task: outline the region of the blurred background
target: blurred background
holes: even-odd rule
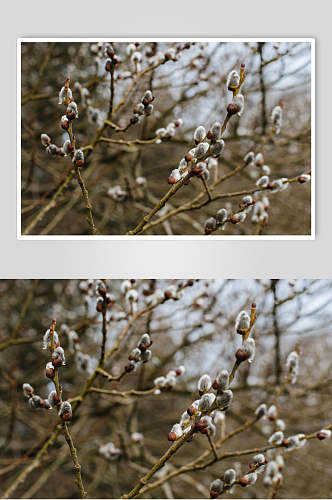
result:
[[[245,108],[241,117],[236,116],[231,119],[224,137],[226,145],[215,172],[211,172],[210,180],[230,172],[243,163],[243,157],[249,151],[263,151],[265,163],[271,170],[271,179],[296,176],[311,169],[311,47],[309,42],[282,42],[278,43],[250,42],[189,43],[177,61],[168,61],[140,78],[113,119],[118,126],[125,127],[131,119],[135,105],[139,102],[147,89],[151,89],[155,97],[153,113],[122,133],[107,128],[104,135],[110,138],[125,140],[153,138],[157,129],[179,119],[184,120],[173,137],[160,143],[136,145],[98,143],[82,171],[88,190],[99,234],[113,235],[124,234],[135,227],[169,188],[167,181],[169,174],[193,145],[193,132],[199,124],[209,128],[216,120],[223,122],[231,96],[226,87],[226,79],[232,69],[239,71],[241,63],[245,63],[247,76],[241,90],[245,98]],[[59,147],[68,136],[60,129],[60,119],[65,109],[58,104],[58,94],[69,74],[73,96],[79,107],[79,117],[73,125],[78,147],[84,147],[90,144],[107,115],[110,92],[109,74],[105,70],[104,50],[102,44],[71,42],[67,43],[25,42],[22,46],[21,72],[22,108],[22,231],[28,226],[48,204],[66,176],[70,164],[68,158],[47,155],[40,142],[40,133],[47,133]],[[229,225],[221,234],[235,234],[310,235],[310,184],[293,183],[286,191],[270,195],[269,221],[260,232],[249,216],[243,224]],[[31,229],[30,234],[89,234],[84,204],[75,178]],[[138,71],[143,71],[171,51],[185,44],[167,43],[135,43],[142,62],[134,63],[126,42],[114,42],[113,47],[121,63],[116,67],[114,101],[115,107],[135,79]],[[204,221],[222,207],[237,211],[240,197],[216,201],[200,209],[178,214],[151,228],[144,234],[204,234]],[[248,167],[216,188],[215,193],[227,193],[253,188],[257,179],[263,173],[256,167]],[[160,215],[191,200],[202,191],[202,185],[197,178],[178,191]],[[266,140],[271,130],[271,111],[282,99],[283,123],[280,134]],[[116,187],[125,193],[122,201],[107,193]],[[86,90],[91,94],[87,105]]]
[[[153,341],[151,360],[125,376],[118,382],[108,382],[100,376],[93,384],[99,387],[119,391],[152,389],[155,378],[183,365],[185,372],[170,391],[139,396],[91,393],[85,399],[69,427],[76,445],[86,487],[91,498],[116,498],[128,492],[169,446],[167,434],[183,413],[197,397],[197,380],[205,372],[213,378],[219,370],[232,368],[235,352],[242,340],[234,331],[235,317],[243,309],[248,312],[253,301],[257,306],[257,320],[253,333],[256,343],[256,358],[252,364],[242,363],[233,383],[234,400],[226,414],[223,432],[228,433],[252,418],[258,405],[262,403],[271,404],[275,391],[287,374],[285,364],[287,356],[298,345],[301,353],[299,374],[296,384],[287,386],[278,399],[279,416],[286,424],[285,435],[314,433],[331,424],[332,280],[267,280],[131,280],[107,280],[107,288],[114,301],[107,314],[108,338],[106,348],[110,349],[131,318],[130,307],[124,291],[130,287],[138,292],[137,311],[154,303],[175,287],[178,300],[171,299],[141,315],[133,324],[114,356],[106,364],[106,370],[114,376],[120,375],[128,361],[128,355],[144,332],[149,332]],[[27,382],[33,385],[37,394],[46,398],[51,387],[44,374],[49,355],[42,348],[42,338],[53,316],[57,321],[57,330],[68,361],[60,373],[64,399],[72,398],[80,392],[86,379],[95,369],[100,355],[101,333],[101,314],[96,312],[96,282],[89,280],[1,280],[0,285],[0,460],[1,494],[33,459],[57,421],[56,411],[32,410],[22,393],[22,383]],[[332,489],[331,464],[331,440],[319,441],[313,438],[303,448],[284,454],[283,484],[277,494],[277,498],[330,498]],[[19,485],[13,494],[17,498],[69,498],[78,496],[67,446],[61,434],[40,461],[40,465]],[[208,498],[210,482],[231,466],[245,474],[252,455],[224,460],[205,469],[180,475],[146,493],[143,498]],[[271,421],[263,419],[243,433],[226,441],[221,450],[232,451],[264,446],[273,429]],[[206,436],[198,434],[193,441],[184,445],[155,479],[187,463],[209,448]],[[252,487],[235,489],[231,498],[266,498],[270,490],[263,486],[263,473]],[[109,461],[98,449],[111,441],[121,453]],[[69,341],[68,331],[75,331],[79,337],[79,348],[87,363],[81,362]],[[137,443],[134,433],[142,434]],[[218,426],[217,439],[222,430]]]

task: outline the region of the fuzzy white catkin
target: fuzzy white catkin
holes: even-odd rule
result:
[[[216,122],[212,125],[211,129],[212,139],[215,140],[219,139],[221,131],[221,126],[220,122]]]
[[[236,479],[236,473],[235,469],[230,468],[232,469],[227,469],[224,474],[224,480],[225,484],[230,485],[232,485]]]
[[[227,370],[225,369],[218,373],[216,380],[218,384],[218,389],[224,390],[228,388],[229,382],[229,374]]]
[[[255,342],[253,338],[249,338],[245,340],[242,346],[243,350],[247,352],[249,356],[248,358],[248,362],[250,363],[254,360],[255,354]]]
[[[177,436],[175,437],[180,438],[183,434],[183,432],[180,424],[174,424],[171,430],[171,432],[172,432]]]
[[[234,70],[230,72],[227,79],[227,87],[229,90],[236,89],[238,86],[240,82],[240,77],[238,73]]]
[[[211,144],[210,149],[211,154],[217,156],[221,154],[224,148],[224,141],[221,139],[220,139],[215,142],[216,143]]]
[[[217,403],[219,408],[224,409],[222,408],[227,408],[231,403],[233,399],[233,394],[231,390],[229,389],[227,390],[226,390],[221,394],[217,396]]]
[[[257,181],[256,184],[257,187],[266,188],[269,182],[269,177],[265,175],[265,176],[260,177]]]
[[[216,215],[216,219],[219,224],[223,224],[227,219],[228,215],[228,213],[227,209],[223,208],[222,208],[218,210]]]
[[[249,164],[253,162],[255,158],[254,152],[251,151],[247,153],[244,158],[244,162],[247,164]]]
[[[210,491],[217,492],[215,493],[221,494],[223,490],[224,484],[222,480],[218,478],[219,479],[215,479],[210,485]]]
[[[198,391],[202,393],[207,392],[209,391],[212,385],[212,382],[210,376],[207,374],[205,374],[201,376],[198,382]]]
[[[256,408],[255,413],[258,416],[256,417],[262,418],[266,416],[267,412],[267,405],[264,403],[262,403]]]
[[[244,109],[244,97],[242,94],[238,94],[233,98],[232,103],[239,108],[238,115],[239,116],[241,116]]]
[[[245,331],[248,330],[250,325],[250,318],[246,311],[241,311],[236,318],[235,327],[236,332],[242,334],[244,330]]]
[[[282,431],[278,431],[271,435],[268,441],[270,444],[279,445],[280,445],[284,438],[283,432]]]
[[[211,393],[206,393],[208,394],[204,394],[200,400],[198,408],[200,411],[204,411],[210,409],[213,404],[214,403],[216,398],[215,394]]]
[[[197,127],[194,133],[194,139],[196,142],[200,142],[204,140],[206,136],[206,131],[204,127],[205,126],[200,126],[198,127]]]
[[[205,142],[202,142],[198,144],[199,145],[195,148],[194,152],[195,150],[194,156],[195,156],[200,159],[204,157],[208,151],[210,146],[209,143]]]

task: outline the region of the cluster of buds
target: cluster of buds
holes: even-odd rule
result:
[[[251,218],[252,223],[255,224],[263,224],[267,223],[269,215],[268,214],[268,210],[270,205],[268,196],[262,195],[258,192],[257,197],[258,198],[256,201]],[[263,176],[261,179],[265,178]]]
[[[107,195],[113,199],[114,201],[119,202],[125,201],[128,195],[127,191],[123,190],[120,185],[115,185],[117,186],[110,187],[107,192]]]
[[[220,421],[220,415],[221,411],[226,411],[233,399],[233,392],[228,388],[229,376],[226,370],[224,370],[218,375],[213,383],[209,375],[205,374],[200,377],[197,388],[200,398],[194,401],[190,406],[182,415],[179,423],[174,424],[168,435],[169,441],[174,441],[180,438],[191,430],[204,434],[209,434],[214,437],[216,430],[216,423]],[[216,393],[211,391],[216,389]]]
[[[244,161],[248,168],[251,169],[250,173],[251,177],[255,178],[259,175],[259,171],[262,175],[270,175],[271,171],[270,167],[264,163],[264,156],[262,151],[259,151],[255,154],[253,151],[249,151],[244,157]]]
[[[282,103],[279,105],[274,107],[271,114],[272,130],[277,136],[280,132],[282,124]]]
[[[244,71],[245,65],[241,63],[240,75],[234,70],[229,73],[227,80],[227,88],[233,95],[232,101],[228,104],[227,108],[227,112],[229,116],[236,115],[241,116],[244,108],[244,99],[243,95],[239,93],[240,88],[244,80],[245,76]]]
[[[272,486],[276,486],[281,487],[283,479],[282,473],[282,469],[284,468],[284,461],[283,457],[281,453],[276,453],[276,450],[272,449],[267,452],[268,453],[269,461],[265,469],[264,481],[263,482],[264,486],[268,487]]]
[[[102,445],[99,449],[99,453],[102,455],[108,460],[112,461],[116,460],[120,458],[122,454],[122,450],[121,449],[116,447],[113,442],[109,442],[109,443]]]
[[[151,336],[147,333],[143,334],[138,343],[136,348],[132,350],[128,357],[128,362],[126,366],[125,365],[125,370],[127,373],[135,371],[139,363],[145,363],[149,361],[152,356],[152,352],[149,348],[152,344]]]
[[[219,478],[215,479],[210,485],[210,498],[216,498],[220,496],[224,492],[234,493],[236,485],[240,485],[242,487],[247,487],[252,485],[256,483],[257,479],[259,473],[263,472],[268,461],[264,454],[260,453],[253,457],[252,461],[249,465],[249,469],[246,474],[237,478],[237,474],[235,469],[231,468],[226,470],[223,475]]]
[[[58,408],[58,416],[64,421],[69,421],[72,417],[72,411],[71,404],[67,401],[62,401],[61,396],[62,388],[57,383],[57,370],[61,367],[65,365],[65,355],[64,350],[60,345],[59,337],[55,329],[56,322],[53,318],[51,326],[46,332],[43,337],[43,349],[49,349],[51,354],[51,360],[46,365],[45,373],[46,377],[52,380],[57,388],[59,389],[50,391],[47,399],[44,399],[34,393],[34,389],[30,384],[26,383],[23,384],[23,392],[26,397],[29,398],[29,406],[34,409],[41,408],[47,409]]]
[[[162,141],[171,139],[175,134],[177,128],[183,125],[183,121],[180,117],[174,121],[170,122],[166,127],[158,128],[155,132],[156,137],[157,139],[155,143],[160,144]]]
[[[65,156],[65,152],[63,147],[61,148],[59,147],[55,144],[51,142],[51,139],[47,134],[43,133],[41,135],[41,141],[42,145],[46,148],[46,152],[51,155]]]
[[[155,98],[152,94],[151,90],[147,90],[144,95],[141,101],[137,104],[136,105],[133,111],[133,115],[130,121],[131,125],[139,122],[140,116],[144,115],[148,116],[152,114],[154,108],[152,103]]]
[[[115,301],[114,296],[107,292],[107,289],[105,283],[101,280],[97,280],[96,287],[96,292],[98,296],[97,300],[96,307],[97,312],[101,313],[105,312],[107,308],[113,305]]]
[[[205,222],[204,230],[206,235],[208,235],[220,228],[220,229],[225,230],[228,222],[235,225],[244,222],[246,219],[247,215],[252,209],[256,202],[251,195],[245,195],[241,200],[239,204],[239,209],[236,213],[230,214],[226,208],[222,208],[218,210],[215,217],[208,218]]]
[[[52,407],[48,399],[44,399],[38,395],[37,396],[34,392],[34,388],[28,383],[24,383],[23,386],[23,392],[24,396],[28,398],[28,400],[30,408],[35,409],[51,409]]]
[[[113,47],[109,42],[104,48],[104,56],[106,57],[105,66],[105,71],[109,72],[113,71],[115,67],[119,65],[121,63],[121,59],[115,55],[115,52]]]
[[[194,176],[209,179],[209,170],[212,165],[208,160],[210,157],[214,158],[218,158],[224,149],[224,142],[221,136],[222,127],[219,122],[215,122],[207,133],[204,126],[197,127],[194,133],[194,137],[195,147],[189,150],[189,152],[181,159],[177,168],[173,169],[168,179],[169,184],[174,184],[179,181],[179,180],[188,176],[188,183],[191,176]]]
[[[51,142],[51,138],[45,133],[41,134],[41,139],[42,145],[46,147],[46,151],[48,154],[62,156],[68,156],[72,158],[72,161],[77,168],[84,164],[84,154],[82,150],[76,149],[75,142],[75,138],[71,131],[71,123],[73,120],[78,118],[78,108],[76,103],[73,99],[72,92],[70,88],[70,78],[67,76],[65,84],[61,89],[59,93],[59,104],[64,104],[66,107],[66,113],[61,118],[60,122],[61,128],[68,132],[69,138],[66,140],[61,148],[52,143]]]
[[[176,384],[179,377],[183,375],[185,372],[185,366],[181,365],[174,370],[170,370],[167,374],[166,376],[160,376],[154,379],[154,385],[156,388],[154,394],[160,394],[160,392],[164,392],[172,390]]]

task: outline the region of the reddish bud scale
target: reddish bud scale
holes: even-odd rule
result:
[[[301,176],[299,176],[297,180],[299,183],[303,183],[307,182],[307,179],[305,177]]]
[[[105,70],[109,72],[111,71],[113,66],[113,62],[111,61],[106,61],[105,68]]]
[[[210,490],[210,498],[213,499],[217,498],[219,495],[219,493],[218,492],[214,490]]]
[[[316,434],[316,436],[319,440],[323,440],[326,439],[327,436],[323,433],[319,432]]]
[[[177,440],[177,436],[176,436],[175,432],[169,432],[168,436],[168,440],[171,441],[175,441]]]
[[[191,416],[195,415],[197,410],[196,410],[195,406],[191,405],[193,406],[190,406],[187,410],[188,415]]]
[[[97,302],[96,308],[97,312],[102,312],[103,308],[103,305],[100,301],[98,304]]]
[[[215,379],[212,385],[212,387],[214,390],[218,390],[219,386],[218,381]]]
[[[54,369],[50,368],[48,368],[45,373],[47,378],[48,378],[52,379],[54,376]]]
[[[63,414],[61,418],[62,418],[63,421],[68,421],[72,420],[72,414],[70,413],[66,413],[64,414]]]
[[[238,105],[231,103],[227,106],[227,111],[230,116],[231,114],[231,116],[236,114],[240,111],[240,107]]]
[[[52,360],[53,367],[54,366],[56,368],[61,367],[63,365],[63,361],[61,357],[59,357]]]
[[[192,154],[188,153],[189,154],[186,154],[184,158],[185,158],[185,159],[188,164],[191,160],[192,162],[193,157]]]
[[[235,356],[238,362],[240,363],[247,360],[249,357],[249,356],[248,352],[244,351],[243,349],[239,348],[236,352]]]
[[[212,133],[212,132],[210,129],[207,133],[206,138],[209,140],[211,140],[213,136]]]
[[[166,290],[164,293],[165,300],[166,298],[167,300],[171,298],[172,295],[170,291]]]
[[[230,218],[230,222],[233,224],[237,224],[239,222],[239,218],[236,216],[231,216]]]
[[[239,484],[243,487],[245,487],[249,485],[249,480],[247,478],[243,477],[242,476],[239,480]]]
[[[74,120],[76,117],[76,112],[74,111],[67,111],[66,115],[69,120]]]
[[[205,227],[205,233],[206,235],[210,235],[213,231],[211,228]]]
[[[290,444],[289,441],[290,440],[284,439],[281,444],[283,445],[281,446],[288,448]]]
[[[179,376],[182,374],[182,371],[178,369],[176,369],[176,375]]]

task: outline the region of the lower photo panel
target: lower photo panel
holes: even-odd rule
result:
[[[5,498],[214,498],[229,496],[233,498],[331,498],[332,486],[331,464],[332,394],[332,280],[294,279],[219,279],[164,279],[0,280],[0,497]]]

